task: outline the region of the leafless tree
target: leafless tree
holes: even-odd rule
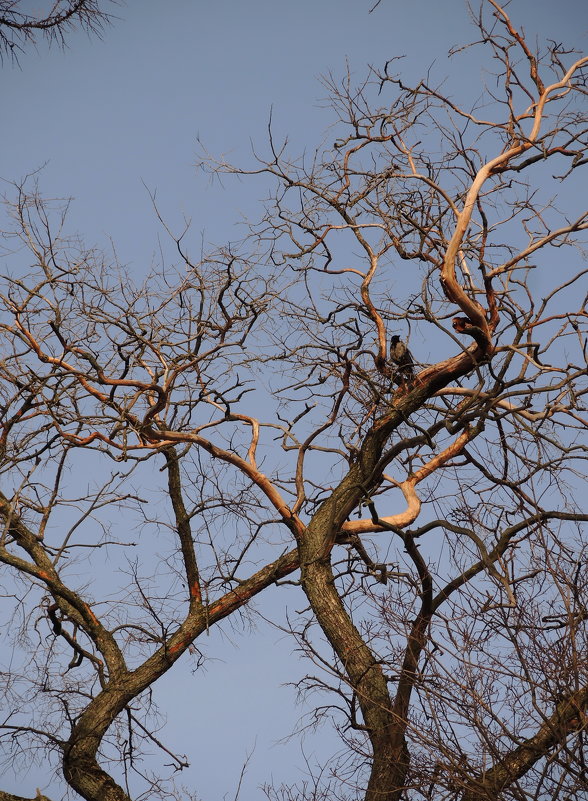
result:
[[[38,13],[38,7],[32,8],[21,0],[0,0],[0,54],[10,54],[14,59],[22,52],[24,45],[35,43],[41,34],[50,41],[56,42],[63,46],[68,32],[78,26],[95,34],[100,34],[104,26],[109,20],[109,15],[104,9],[105,4],[99,0],[52,0],[42,12]]]
[[[15,657],[3,677],[8,711],[0,731],[9,760],[39,749],[46,759],[60,762],[69,787],[90,801],[125,801],[137,797],[170,798],[163,778],[145,772],[136,756],[144,745],[165,748],[148,689],[186,653],[199,660],[198,638],[225,618],[241,614],[271,584],[298,583],[309,607],[288,625],[313,667],[299,685],[301,692],[319,689],[328,700],[314,713],[338,727],[347,751],[325,776],[300,787],[266,788],[268,798],[464,801],[580,799],[588,789],[586,764],[588,575],[579,488],[586,456],[586,317],[581,243],[588,213],[578,209],[577,179],[586,158],[585,78],[588,61],[552,43],[535,52],[503,8],[486,0],[476,20],[480,39],[464,55],[489,54],[494,71],[475,106],[461,105],[429,77],[409,87],[388,63],[360,86],[327,81],[338,121],[336,135],[310,159],[292,157],[270,132],[268,154],[248,170],[206,160],[209,170],[258,176],[273,188],[262,215],[243,241],[193,260],[187,231],[169,234],[180,258],[141,285],[66,233],[64,212],[20,186],[5,247],[35,262],[31,272],[6,275],[3,297],[2,424],[3,480],[0,498],[5,635]],[[169,754],[178,769],[189,758]]]

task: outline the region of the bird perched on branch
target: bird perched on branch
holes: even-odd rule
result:
[[[396,367],[395,374],[405,381],[414,379],[414,362],[411,354],[406,344],[402,341],[398,335],[392,335],[390,342],[390,360]]]

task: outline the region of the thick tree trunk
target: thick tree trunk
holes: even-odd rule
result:
[[[105,690],[93,700],[78,720],[64,749],[63,762],[63,773],[68,785],[87,801],[132,801],[126,793],[98,764],[96,755],[104,734],[122,709],[132,699],[133,695]]]
[[[325,558],[304,563],[302,574],[302,583],[317,619],[322,629],[341,661],[356,695],[369,736],[373,751],[373,764],[365,801],[396,801],[403,789],[408,768],[408,756],[404,739],[406,722],[397,718],[394,714],[386,679],[380,666],[349,617],[334,586],[334,580],[329,560]],[[301,555],[307,550],[303,546]]]
[[[348,615],[334,582],[330,559],[331,550],[341,526],[364,496],[381,481],[382,454],[394,430],[428,397],[451,380],[467,372],[480,354],[465,353],[421,373],[412,389],[404,395],[398,395],[391,412],[377,421],[366,437],[357,461],[330,496],[317,511],[298,543],[302,585],[318,622],[342,664],[358,701],[373,751],[373,764],[365,797],[366,801],[398,801],[404,789],[409,765],[409,756],[405,739],[408,702],[412,685],[406,689],[400,706],[394,704],[381,666]],[[417,648],[409,661],[412,666],[420,651],[420,644],[411,636],[410,649]]]
[[[65,756],[63,770],[64,776],[69,785],[83,798],[87,801],[131,801],[130,797],[124,791],[107,773],[100,768],[96,760],[79,753],[81,749],[75,749],[71,757]]]
[[[355,626],[347,612],[335,585],[330,559],[331,550],[337,531],[375,479],[373,472],[387,436],[382,433],[371,438],[371,447],[364,447],[362,457],[315,515],[299,542],[302,585],[318,622],[338,657],[356,695],[373,751],[373,764],[365,801],[396,801],[405,783],[408,764],[404,735],[406,721],[395,717],[386,679],[381,666]]]

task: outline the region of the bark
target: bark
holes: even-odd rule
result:
[[[462,801],[491,801],[499,796],[500,792],[520,778],[542,758],[551,752],[554,747],[565,742],[569,735],[586,727],[588,720],[588,688],[584,687],[558,704],[557,708],[533,736],[505,755],[493,766],[483,774],[473,778],[463,794]]]
[[[51,799],[43,794],[42,794],[38,788],[36,794],[34,798],[19,796],[0,790],[0,801],[51,801]]]
[[[417,619],[410,637],[404,662],[402,691],[394,703],[391,699],[386,679],[381,666],[353,623],[335,586],[330,557],[337,533],[360,500],[378,485],[384,465],[382,455],[392,433],[417,408],[440,387],[471,369],[473,362],[482,357],[482,351],[478,349],[471,354],[465,353],[421,373],[411,391],[399,390],[393,410],[375,423],[365,440],[357,461],[347,475],[320,508],[299,540],[299,553],[302,585],[318,622],[342,664],[351,686],[357,698],[373,751],[373,760],[365,801],[398,801],[404,788],[409,765],[409,756],[405,739],[408,706],[418,661],[424,640],[425,619]]]

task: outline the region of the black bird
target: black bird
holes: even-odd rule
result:
[[[412,380],[414,377],[414,362],[411,354],[406,344],[402,341],[398,335],[392,335],[390,342],[390,361],[397,366],[396,374],[400,375],[403,380]]]

